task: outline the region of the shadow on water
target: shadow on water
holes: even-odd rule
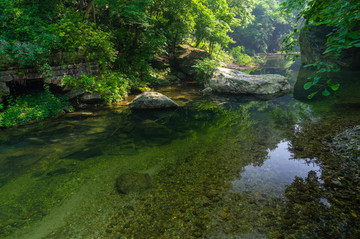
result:
[[[255,238],[356,238],[359,234],[359,166],[350,161],[343,161],[331,154],[324,144],[324,138],[359,122],[360,112],[356,110],[359,101],[344,105],[339,100],[335,103],[323,101],[308,103],[295,100],[289,95],[267,101],[230,96],[210,98],[201,96],[193,88],[169,87],[162,90],[183,103],[179,109],[166,111],[132,111],[125,106],[80,112],[22,127],[2,131],[0,137],[0,238],[11,238]],[[294,82],[296,73],[295,67],[273,56],[264,70],[288,75]],[[128,189],[119,194],[119,183]]]

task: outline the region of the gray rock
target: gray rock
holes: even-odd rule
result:
[[[287,93],[291,88],[289,83],[287,79],[283,76],[275,74],[259,75],[250,75],[237,70],[222,68],[218,67],[214,72],[212,76],[205,84],[206,89],[209,88],[214,92],[222,93],[243,94],[267,95],[276,94],[280,94]]]
[[[202,92],[206,95],[208,95],[212,93],[213,92],[212,88],[208,87],[206,87]]]
[[[66,97],[71,100],[72,99],[73,99],[79,96],[84,95],[84,92],[79,90],[71,89],[73,90],[71,90],[65,94]]]
[[[82,95],[80,99],[81,99],[82,102],[87,103],[96,102],[101,101],[102,98],[101,98],[100,94],[96,93],[87,93],[83,95]]]
[[[136,97],[130,105],[131,109],[156,109],[171,108],[178,107],[178,104],[173,101],[166,96],[160,93],[156,92],[145,92],[140,95]]]
[[[12,81],[13,79],[14,78],[10,75],[6,75],[4,76],[0,76],[0,80],[4,82]]]
[[[2,95],[6,95],[10,94],[10,90],[8,86],[7,87],[6,83],[2,82],[0,82],[0,99]]]
[[[131,173],[125,173],[119,176],[116,180],[116,190],[121,194],[126,194],[132,192],[141,192],[151,188],[151,178],[149,174],[133,172],[129,172]]]

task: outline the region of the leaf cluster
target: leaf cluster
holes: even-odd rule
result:
[[[132,85],[131,80],[126,76],[118,72],[107,72],[99,76],[94,76],[82,74],[80,78],[68,77],[63,78],[63,86],[69,87],[83,91],[89,93],[97,93],[101,95],[105,102],[109,103],[116,102],[122,100],[130,89]]]
[[[33,120],[40,120],[49,117],[57,115],[62,112],[64,107],[69,107],[69,103],[65,97],[57,96],[53,95],[48,89],[45,92],[19,97],[15,100],[10,100],[10,104],[4,109],[3,105],[1,105],[0,110],[0,127],[12,127],[17,125],[21,125]]]

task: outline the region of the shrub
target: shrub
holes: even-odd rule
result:
[[[118,72],[106,72],[99,76],[89,76],[82,74],[80,78],[68,77],[63,78],[63,85],[67,87],[75,88],[88,93],[99,93],[105,101],[105,102],[109,103],[113,102],[117,102],[123,99],[126,95],[129,90],[130,90],[131,86],[129,78],[122,74]]]
[[[220,60],[209,57],[211,58],[206,58],[202,60],[199,60],[197,64],[194,67],[197,74],[196,76],[196,80],[200,83],[204,83],[205,80],[209,78],[217,67],[221,66]]]
[[[242,46],[238,46],[236,47],[231,49],[231,53],[235,60],[237,64],[241,65],[245,65],[249,64],[253,62],[253,59],[248,55],[244,53],[244,47]]]
[[[74,53],[78,53],[82,54],[89,60],[96,60],[103,70],[111,63],[115,61],[117,53],[114,45],[111,41],[113,36],[110,33],[103,31],[99,28],[96,28],[95,23],[88,23],[86,24],[82,21],[83,17],[80,12],[74,14],[70,14],[53,24],[48,27],[48,30],[53,34],[60,37],[61,41],[58,46],[59,50]]]
[[[24,124],[32,120],[40,120],[49,117],[57,115],[62,112],[63,108],[70,105],[65,97],[55,96],[47,89],[43,92],[42,92],[17,98],[16,100],[11,102],[3,112],[0,112],[0,127],[10,127]]]

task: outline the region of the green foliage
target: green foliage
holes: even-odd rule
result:
[[[67,87],[75,88],[88,93],[97,93],[101,95],[105,102],[109,103],[114,102],[118,102],[124,98],[131,87],[131,81],[124,75],[120,73],[116,72],[106,72],[100,76],[88,76],[83,74],[80,78],[67,77],[63,78],[63,85]]]
[[[64,107],[69,106],[69,102],[63,97],[54,96],[54,95],[50,93],[48,89],[44,92],[38,93],[17,98],[16,100],[10,102],[10,103],[3,112],[0,112],[0,127],[12,127],[17,125],[21,125],[33,120],[40,120],[49,117],[57,115],[62,112]]]
[[[315,25],[319,26],[323,25],[333,27],[333,31],[327,36],[326,48],[323,54],[338,60],[344,50],[360,47],[360,32],[359,28],[360,18],[360,2],[353,0],[336,0],[332,1],[320,0],[288,0],[282,4],[282,9],[289,11],[297,11],[298,13],[299,29],[303,25]],[[325,72],[336,72],[341,69],[338,67],[324,62],[318,61],[311,65],[309,65],[317,68],[317,74],[311,78],[313,80],[311,85],[307,83],[305,89],[308,89],[312,86],[320,86],[322,91],[322,95],[326,96],[330,95],[330,91],[327,89],[332,89],[334,91],[338,90],[339,86],[338,84],[331,84],[333,83],[321,75]],[[308,98],[312,98],[320,89],[308,95]],[[289,41],[286,47],[291,50],[291,42]],[[305,20],[305,24],[301,22]]]
[[[253,62],[253,59],[249,56],[247,54],[243,53],[244,51],[244,47],[242,46],[238,46],[236,47],[231,49],[231,53],[237,64],[242,65],[247,65]]]
[[[167,56],[171,59],[176,56],[177,45],[191,37],[198,44],[206,44],[206,50],[212,53],[217,52],[218,56],[224,56],[224,49],[233,41],[229,34],[232,27],[248,25],[252,18],[253,0],[133,0],[129,1],[117,0],[46,0],[42,1],[12,0],[0,0],[0,56],[0,67],[15,64],[22,67],[34,67],[50,76],[50,70],[51,56],[63,51],[73,57],[69,63],[80,61],[94,61],[99,63],[103,75],[99,77],[91,76],[83,76],[79,79],[67,79],[65,84],[75,87],[82,88],[88,92],[99,93],[110,102],[118,100],[125,95],[125,91],[133,87],[142,87],[160,82],[151,66],[151,62],[156,54]],[[206,60],[197,67],[205,68],[207,63],[209,67],[219,62]],[[120,72],[110,74],[111,71]]]
[[[341,70],[335,64],[331,64],[326,62],[318,62],[316,63],[307,65],[304,67],[315,67],[316,71],[315,75],[308,77],[308,80],[311,80],[304,85],[304,90],[308,90],[313,87],[313,88],[317,90],[308,95],[308,99],[312,99],[317,93],[321,91],[323,96],[327,96],[331,95],[330,88],[332,91],[336,91],[339,89],[340,85],[339,83],[333,83],[331,79],[327,79],[327,74],[331,72],[337,72]],[[325,85],[324,83],[325,80]]]
[[[218,59],[210,58],[205,58],[205,59],[198,61],[198,63],[194,66],[196,73],[197,73],[196,78],[198,82],[203,82],[211,76],[215,69],[221,65],[220,61]]]
[[[39,45],[28,42],[17,42],[19,41],[10,42],[0,39],[0,68],[10,64],[15,65],[22,67],[28,67],[35,66],[39,68],[39,72],[43,72],[47,66],[47,57],[45,57],[49,54],[49,50]]]
[[[227,47],[229,43],[233,43],[234,42],[231,38],[227,33],[231,31],[231,26],[236,24],[234,16],[231,11],[229,7],[227,2],[223,0],[219,1],[207,0],[209,1],[194,1],[194,11],[196,15],[195,22],[194,31],[194,35],[196,39],[197,45],[206,40],[209,44],[209,53],[213,52],[214,43],[218,43],[222,46]]]
[[[88,23],[86,24],[82,21],[83,17],[78,11],[67,15],[56,23],[49,26],[49,32],[60,37],[61,43],[57,47],[58,50],[64,51],[72,53],[77,53],[84,56],[89,60],[92,61],[96,60],[104,70],[110,63],[115,61],[117,52],[112,41],[112,36],[109,32],[104,32],[93,23]]]
[[[52,48],[60,42],[58,37],[47,32],[47,27],[52,20],[57,9],[58,1],[45,1],[37,2],[21,0],[16,1],[10,0],[0,0],[0,67],[11,64],[15,64],[22,67],[35,66],[35,67],[40,66],[46,62]]]
[[[277,10],[280,1],[276,0],[258,0],[255,4],[252,13],[254,16],[254,21],[244,28],[243,26],[235,28],[233,33],[231,35],[237,43],[231,45],[236,46],[242,45],[245,46],[246,52],[248,54],[253,55],[252,51],[257,53],[276,52],[280,50],[280,44],[282,40],[291,30],[290,22],[293,18],[293,14],[288,15]]]

